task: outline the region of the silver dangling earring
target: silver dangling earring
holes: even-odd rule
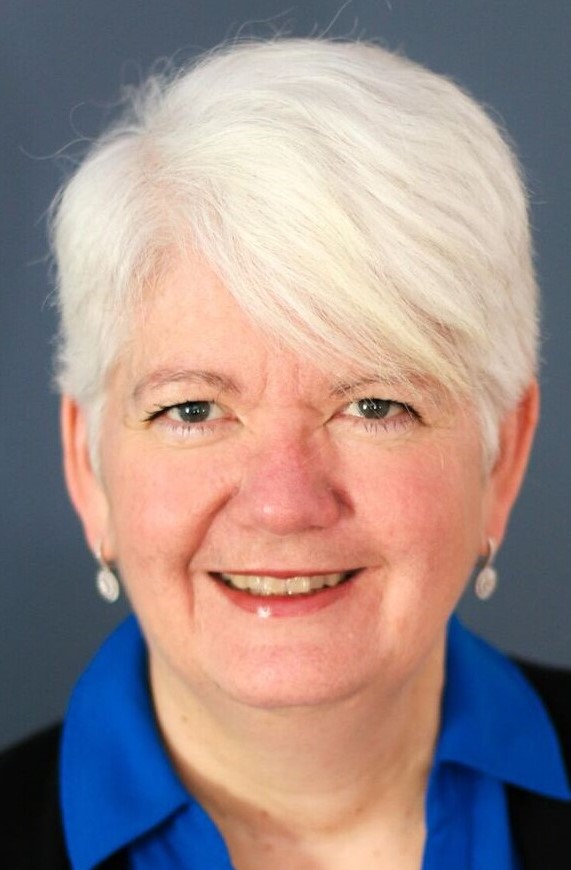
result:
[[[99,569],[96,576],[96,588],[103,599],[109,603],[115,603],[118,599],[120,595],[120,587],[118,579],[108,563],[104,559],[102,553],[102,547],[100,543],[97,547],[95,555],[99,565]]]
[[[489,600],[497,588],[498,580],[498,574],[493,564],[494,559],[497,551],[497,545],[493,538],[488,538],[488,552],[484,564],[478,573],[475,579],[474,591],[477,598],[483,601]]]

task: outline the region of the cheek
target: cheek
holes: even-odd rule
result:
[[[150,455],[129,451],[122,455],[118,451],[110,463],[107,477],[111,524],[117,546],[117,560],[125,572],[134,560],[147,566],[161,562],[163,566],[184,567],[199,547],[214,516],[228,497],[230,483],[224,479],[220,464],[182,452],[155,451]]]
[[[369,462],[365,475],[362,463],[353,470],[356,515],[367,525],[370,536],[377,536],[382,554],[390,565],[398,566],[402,577],[401,588],[407,588],[407,577],[411,584],[434,583],[436,578],[456,578],[457,583],[468,576],[481,539],[483,492],[479,463],[469,451],[423,450],[408,450],[387,455],[382,462]]]

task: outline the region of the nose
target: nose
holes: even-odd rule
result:
[[[239,487],[232,500],[231,508],[234,521],[241,526],[279,536],[293,535],[312,530],[331,528],[339,520],[344,508],[345,500],[339,487],[334,484],[332,477],[334,463],[327,450],[321,450],[306,444],[302,438],[274,441],[255,451],[248,458],[244,466]]]

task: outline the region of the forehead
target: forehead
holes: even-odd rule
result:
[[[232,335],[236,329],[246,336],[253,338],[256,331],[256,324],[238,304],[215,271],[202,258],[190,256],[176,261],[171,267],[165,270],[157,282],[144,297],[135,321],[135,328],[140,336],[151,335],[157,344],[161,344],[161,334],[172,337],[180,332],[188,332],[195,338],[200,338],[201,342],[208,343],[211,336]]]
[[[130,361],[135,371],[148,370],[156,372],[158,381],[165,380],[169,371],[177,379],[176,372],[180,370],[182,381],[184,370],[210,371],[214,369],[232,388],[237,375],[229,376],[239,363],[240,372],[248,379],[264,370],[269,359],[275,358],[277,338],[264,332],[236,301],[215,272],[203,261],[197,258],[178,263],[166,272],[144,301],[136,317],[132,336]],[[283,347],[278,352],[282,361],[286,354],[294,356]],[[212,386],[216,386],[212,375]]]
[[[206,385],[216,392],[257,393],[270,390],[303,394],[309,399],[350,394],[355,390],[374,385],[377,391],[414,404],[419,402],[451,411],[451,396],[430,378],[395,374],[394,364],[388,373],[382,362],[376,367],[360,364],[328,349],[326,355],[319,346],[292,347],[281,335],[257,322],[234,297],[216,272],[201,257],[176,258],[144,298],[136,314],[128,350],[123,356],[123,374],[127,377],[129,393],[137,400],[150,388],[187,383]]]
[[[230,371],[237,367],[244,379],[258,378],[272,369],[284,380],[328,382],[340,391],[343,384],[360,379],[379,379],[379,374],[359,368],[341,357],[317,362],[308,350],[304,353],[291,347],[277,334],[256,321],[236,300],[220,278],[201,258],[189,258],[176,263],[165,272],[143,301],[136,314],[130,342],[129,366],[139,377],[142,371],[156,371],[158,380],[173,376],[180,369],[182,381],[186,368],[209,369],[215,364],[221,375],[226,373],[231,387]]]

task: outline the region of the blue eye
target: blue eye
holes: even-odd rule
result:
[[[169,417],[187,423],[205,422],[211,416],[213,403],[206,401],[192,401],[176,405],[169,409],[167,413]]]
[[[146,418],[149,422],[162,420],[166,422],[185,425],[191,428],[195,425],[205,423],[220,419],[225,416],[225,412],[215,402],[200,400],[193,400],[170,405],[161,406],[147,415]]]
[[[386,432],[388,427],[408,425],[414,421],[419,421],[420,417],[411,406],[399,401],[375,397],[366,397],[352,402],[345,407],[344,414],[350,418],[355,418],[355,422],[366,421],[372,426],[378,423]]]
[[[355,403],[360,413],[360,415],[367,419],[385,419],[391,412],[391,410],[400,409],[402,406],[390,400],[375,398],[367,398],[359,400]]]

